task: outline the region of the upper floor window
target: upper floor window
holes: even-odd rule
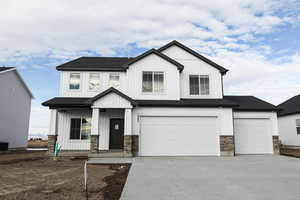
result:
[[[190,95],[209,95],[209,76],[207,75],[190,75],[189,78],[190,91]]]
[[[90,138],[91,130],[91,118],[71,118],[70,135],[70,139],[73,140],[86,140]]]
[[[296,119],[296,126],[297,134],[300,134],[300,119]]]
[[[100,74],[98,73],[89,73],[89,90],[91,91],[95,91],[100,89]]]
[[[70,73],[69,85],[69,89],[72,90],[79,90],[80,88],[80,73]]]
[[[120,75],[117,73],[110,73],[109,78],[109,85],[110,87],[119,88],[120,86]]]
[[[164,92],[164,74],[163,72],[159,72],[145,71],[142,76],[142,92],[149,93],[160,93]]]

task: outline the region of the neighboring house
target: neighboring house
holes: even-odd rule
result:
[[[60,85],[60,96],[42,103],[51,109],[51,119],[49,137],[49,144],[50,152],[53,152],[53,146],[57,140],[62,150],[85,150],[93,153],[120,150],[127,156],[135,155],[140,156],[175,156],[208,155],[261,154],[270,154],[278,152],[277,108],[271,104],[252,96],[223,96],[223,77],[228,70],[201,55],[177,41],[173,41],[158,49],[152,49],[134,58],[120,57],[82,57],[56,67],[61,72]]]
[[[31,105],[31,100],[33,96],[31,92],[18,72],[16,68],[8,67],[0,67],[0,142],[9,142],[9,149],[18,149],[27,147],[28,136],[29,124]]]
[[[300,95],[293,97],[282,103],[277,106],[280,110],[279,114],[278,112],[278,124],[280,136],[280,139],[283,145],[288,146],[299,147],[300,149]]]

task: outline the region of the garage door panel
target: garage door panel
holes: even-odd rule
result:
[[[165,156],[188,155],[219,155],[219,142],[217,134],[216,118],[210,117],[142,117],[141,122],[141,155],[146,156]]]
[[[271,121],[268,119],[234,119],[235,141],[235,152],[238,154],[266,154],[273,153],[272,143],[271,126]]]

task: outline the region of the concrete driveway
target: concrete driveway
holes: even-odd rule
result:
[[[134,159],[128,178],[121,197],[121,200],[180,200],[236,200],[266,200],[270,199],[275,200],[300,200],[300,159],[282,156],[276,156],[270,155],[268,156],[247,156],[225,157],[140,157]]]

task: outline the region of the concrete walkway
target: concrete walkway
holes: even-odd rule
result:
[[[242,200],[300,200],[300,159],[289,157],[268,155],[270,156],[247,156],[225,157],[144,157],[134,158],[127,181],[120,200],[199,200]]]

